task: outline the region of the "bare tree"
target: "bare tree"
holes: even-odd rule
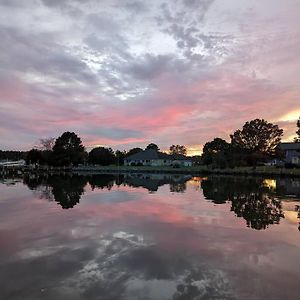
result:
[[[170,154],[178,154],[185,155],[187,154],[187,150],[185,146],[183,145],[174,145],[170,146],[169,150]]]
[[[37,148],[40,150],[46,150],[50,151],[52,150],[55,143],[55,138],[51,137],[47,138],[43,138],[39,139],[38,143],[37,144]]]

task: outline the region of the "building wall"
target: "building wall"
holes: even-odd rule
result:
[[[288,163],[290,163],[300,165],[300,152],[299,152],[296,150],[287,150],[286,153],[285,161]]]

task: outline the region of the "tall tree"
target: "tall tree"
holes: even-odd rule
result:
[[[31,149],[27,154],[26,158],[25,159],[27,165],[30,164],[34,164],[38,163],[39,165],[43,159],[42,155],[42,151],[41,151],[37,149]]]
[[[170,154],[178,154],[185,155],[187,154],[187,150],[185,146],[183,145],[174,145],[170,146],[169,150]]]
[[[146,148],[145,150],[152,149],[157,150],[155,151],[159,151],[161,149],[158,147],[159,146],[153,143],[150,143]]]
[[[77,165],[84,162],[85,156],[86,154],[85,149],[80,138],[73,132],[64,132],[61,136],[57,138],[53,147],[53,164],[60,166],[69,166],[70,164]]]
[[[97,147],[97,148],[92,149],[89,154],[89,163],[103,165],[107,165],[114,164],[115,162],[115,155],[112,149],[110,148],[101,147]]]
[[[297,122],[297,129],[299,130],[296,131],[297,137],[295,138],[295,142],[300,142],[300,116]]]
[[[251,154],[266,156],[273,156],[276,152],[276,148],[279,144],[281,140],[283,134],[283,130],[278,127],[279,126],[268,122],[263,119],[256,119],[245,123],[242,129],[236,131],[230,136],[231,138],[232,145],[245,152]]]
[[[209,164],[213,163],[214,161],[218,161],[225,156],[231,145],[224,140],[220,138],[215,138],[214,140],[206,143],[203,148],[203,153],[202,155],[203,163],[208,165]]]
[[[115,164],[118,165],[124,165],[124,160],[126,156],[126,151],[122,151],[118,150],[115,153]]]

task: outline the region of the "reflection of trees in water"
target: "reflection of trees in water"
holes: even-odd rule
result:
[[[170,183],[170,192],[180,193],[184,193],[186,190],[186,183]]]
[[[201,299],[233,299],[231,293],[231,289],[228,281],[224,277],[222,273],[211,270],[207,270],[200,268],[193,268],[190,272],[182,281],[181,283],[177,285],[177,290],[171,299],[176,300]]]
[[[203,193],[206,199],[212,200],[213,202],[217,204],[221,204],[225,203],[228,199],[229,195],[228,194],[228,190],[226,189],[226,185],[223,184],[219,179],[215,180],[207,179],[209,180],[202,180],[201,183],[201,187],[203,191]]]
[[[236,216],[242,217],[246,220],[247,226],[258,230],[265,229],[272,224],[279,224],[281,218],[284,218],[281,201],[275,197],[274,193],[264,185],[263,179],[251,178],[242,178],[244,179],[229,177],[215,177],[202,181],[201,185],[205,198],[211,200],[217,204],[221,204],[231,200],[231,211],[235,212]]]
[[[48,176],[46,175],[34,176],[25,176],[23,182],[25,184],[31,189],[35,191],[39,196],[41,198],[51,201],[55,200],[57,202],[61,205],[63,209],[73,208],[79,202],[81,197],[84,192],[84,188],[87,183],[87,177],[83,176],[75,175],[54,175]]]
[[[95,175],[89,176],[89,183],[91,186],[93,191],[95,188],[102,189],[107,188],[109,191],[114,186],[116,178],[114,175],[108,175],[98,174],[100,175]]]
[[[54,201],[55,199],[53,193],[53,188],[51,186],[47,185],[42,185],[40,186],[39,186],[34,190],[34,194],[39,196],[38,197],[41,199],[47,199],[49,201]]]
[[[29,189],[34,190],[35,190],[42,185],[46,184],[47,176],[39,175],[41,176],[29,174],[27,175],[25,175],[23,179],[23,182]]]
[[[48,183],[52,188],[52,192],[55,200],[61,205],[63,209],[73,208],[77,204],[79,203],[81,197],[84,193],[84,188],[87,183],[87,178],[84,176],[72,175],[74,176],[52,176],[48,178]]]
[[[170,175],[162,174],[144,174],[126,174],[124,178],[124,184],[133,187],[141,187],[145,188],[150,192],[156,192],[159,187],[169,184],[171,192],[184,192],[186,189],[186,182],[192,177],[187,175],[174,175],[168,174]]]
[[[84,190],[85,185],[89,183],[92,189],[106,189],[111,190],[115,184],[118,186],[123,185],[133,187],[143,187],[151,191],[157,191],[159,187],[170,183],[170,192],[184,192],[186,189],[186,181],[192,176],[182,176],[153,174],[120,174],[116,175],[110,174],[100,174],[83,176],[74,174],[60,175],[36,174],[29,174],[24,177],[23,182],[41,198],[51,201],[56,200],[64,209],[73,207],[79,202]]]
[[[298,219],[300,219],[300,205],[295,205],[295,211],[298,212]],[[300,220],[299,223],[298,229],[300,232]]]
[[[250,194],[236,195],[230,199],[232,202],[231,211],[234,211],[238,217],[242,217],[247,221],[247,226],[257,230],[266,229],[268,225],[275,224],[279,224],[281,218],[285,218],[284,217],[282,210],[281,200],[277,199],[273,196],[267,194],[253,193],[248,193]]]

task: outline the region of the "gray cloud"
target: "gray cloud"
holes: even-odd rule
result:
[[[191,143],[186,130],[192,127],[207,127],[213,136],[215,119],[195,119],[193,115],[216,110],[233,121],[229,125],[233,127],[240,118],[246,119],[247,111],[253,115],[257,106],[262,107],[265,118],[275,119],[297,107],[296,100],[299,93],[296,80],[299,67],[298,53],[299,49],[299,5],[293,0],[284,6],[277,0],[275,6],[268,0],[263,3],[248,3],[244,5],[234,0],[231,5],[211,0],[157,0],[149,2],[134,0],[81,1],[77,0],[53,1],[48,0],[12,1],[2,0],[0,22],[0,103],[3,117],[1,131],[3,147],[22,141],[22,147],[28,147],[40,132],[52,135],[65,128],[78,129],[80,133],[104,140],[111,136],[111,144],[120,143],[120,139],[157,139],[157,143],[167,143],[163,135],[167,133],[169,137],[177,135],[179,142]],[[104,132],[94,130],[93,126],[98,128],[101,121],[97,116],[101,116],[106,123]],[[262,102],[270,103],[272,97],[274,109],[270,112]],[[15,142],[8,138],[15,134],[19,135]],[[123,124],[117,124],[117,119],[122,119]],[[289,103],[285,107],[281,102]]]

